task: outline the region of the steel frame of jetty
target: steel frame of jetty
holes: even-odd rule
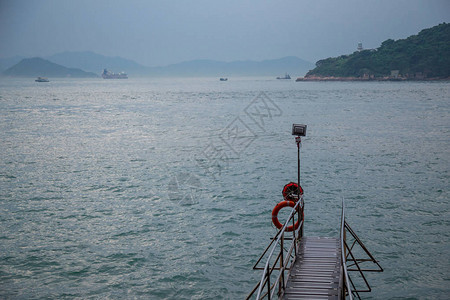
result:
[[[342,207],[340,233],[340,238],[320,237],[304,237],[304,204],[303,195],[301,195],[283,225],[278,231],[255,264],[253,269],[262,271],[261,279],[256,285],[246,299],[294,299],[361,299],[360,293],[370,292],[371,288],[365,274],[367,272],[382,272],[383,270],[379,263],[370,252],[346,221],[344,200],[342,200]],[[298,229],[288,232],[287,228],[294,225],[298,220],[299,224]],[[349,272],[354,272],[357,276],[349,277]],[[260,265],[265,261],[264,267]]]

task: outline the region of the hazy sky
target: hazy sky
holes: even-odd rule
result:
[[[155,66],[195,59],[210,59],[226,61],[270,59],[293,55],[312,62],[332,56],[352,53],[360,41],[365,48],[375,48],[388,38],[396,39],[403,38],[443,22],[450,22],[450,0],[313,0],[308,1],[222,0],[185,0],[146,1],[128,0],[124,1],[104,0],[0,0],[0,57],[25,56],[45,56],[65,51],[92,51],[109,56],[121,56],[149,66]]]

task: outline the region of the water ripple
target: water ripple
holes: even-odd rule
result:
[[[349,222],[385,269],[384,273],[369,277],[373,291],[367,299],[442,299],[448,296],[449,266],[449,204],[450,126],[448,122],[450,85],[446,83],[314,83],[277,85],[276,81],[248,79],[234,80],[225,86],[209,79],[131,80],[117,84],[106,81],[65,79],[54,83],[51,90],[39,90],[23,81],[0,82],[0,138],[3,147],[0,153],[0,298],[13,299],[62,298],[243,299],[261,276],[251,268],[276,231],[271,224],[271,210],[280,199],[283,185],[296,179],[296,148],[289,131],[293,122],[307,122],[309,131],[302,148],[302,185],[305,191],[307,235],[338,236],[341,198],[346,198]],[[258,135],[245,149],[235,149],[225,161],[210,146],[225,147],[223,132],[237,116]],[[263,90],[282,110],[282,116],[272,120],[263,128],[251,127],[244,109]]]

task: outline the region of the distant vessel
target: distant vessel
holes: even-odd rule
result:
[[[286,73],[284,77],[278,77],[275,79],[291,79],[290,75],[287,73]]]
[[[34,81],[37,82],[49,82],[48,78],[44,77],[39,77]]]
[[[220,78],[220,81],[227,81],[229,79],[227,78]]]
[[[111,72],[106,69],[105,68],[102,74],[103,79],[128,79],[128,78],[127,74],[123,72],[115,73]]]

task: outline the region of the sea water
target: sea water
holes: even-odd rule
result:
[[[341,201],[345,199],[348,222],[383,267],[385,272],[367,274],[373,292],[363,296],[367,299],[445,299],[450,293],[449,191],[450,147],[450,84],[446,82],[308,82],[281,81],[270,78],[230,78],[226,83],[214,78],[131,79],[126,80],[78,79],[53,79],[48,83],[36,83],[30,79],[0,79],[0,299],[130,299],[243,299],[260,279],[261,273],[251,268],[276,231],[271,222],[271,210],[282,198],[283,185],[297,180],[297,148],[290,129],[294,122],[309,125],[301,147],[301,183],[305,191],[305,235],[339,237]]]

